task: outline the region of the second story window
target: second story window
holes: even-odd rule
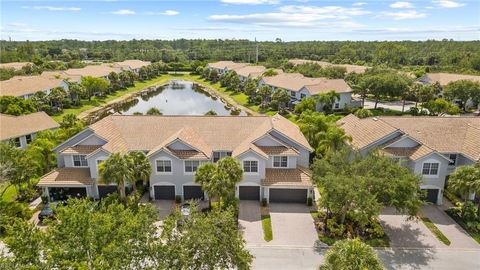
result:
[[[88,167],[88,162],[86,158],[86,155],[73,155],[73,166],[76,167]]]
[[[232,152],[223,151],[221,152],[214,152],[213,155],[213,162],[216,162],[225,157],[233,155],[232,154]]]
[[[157,160],[156,163],[156,168],[157,172],[162,173],[168,173],[172,172],[172,165],[170,160]]]
[[[306,95],[302,93],[300,96],[300,98],[301,100],[305,98],[306,96]]]
[[[19,148],[20,146],[21,148],[21,145],[20,138],[15,138],[14,141],[15,146]]]
[[[29,144],[32,142],[32,135],[30,134],[25,136],[26,138],[26,143]]]
[[[274,156],[273,159],[273,167],[276,168],[287,168],[288,166],[288,157],[286,156]]]
[[[438,175],[439,163],[425,163],[423,164],[422,173],[424,175]]]
[[[201,163],[197,160],[186,160],[185,163],[185,172],[187,173],[191,173],[195,172],[200,164]]]
[[[456,164],[457,158],[457,154],[450,154],[449,157],[449,159],[452,161],[448,164],[451,166],[455,166]]]
[[[245,173],[258,173],[258,161],[254,160],[244,160],[243,163],[243,169]]]

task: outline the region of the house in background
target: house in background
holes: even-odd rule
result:
[[[360,74],[365,72],[368,68],[369,67],[359,65],[343,64],[334,64],[327,62],[323,61],[319,61],[302,59],[292,59],[288,61],[294,65],[299,65],[309,63],[314,63],[319,65],[323,68],[330,67],[343,67],[345,68],[347,73],[356,73]]]
[[[457,167],[480,162],[480,118],[470,117],[390,117],[386,116],[360,119],[351,114],[336,122],[352,139],[351,146],[361,154],[364,155],[368,152],[376,149],[407,167],[414,173],[422,176],[424,181],[419,188],[427,191],[427,200],[433,203],[442,204],[443,193],[448,177]]]
[[[0,69],[12,69],[16,71],[16,70],[20,70],[25,66],[29,65],[33,65],[33,63],[29,62],[13,62],[9,63],[0,63]]]
[[[231,156],[239,160],[243,168],[243,178],[236,188],[236,196],[241,200],[260,200],[264,198],[271,202],[307,202],[307,198],[313,196],[313,188],[308,167],[311,148],[298,126],[279,115],[247,117],[227,116],[134,116],[112,115],[97,122],[55,148],[58,168],[41,178],[38,185],[43,187],[46,194],[59,191],[75,195],[79,194],[95,198],[100,198],[116,190],[116,186],[108,186],[99,182],[98,165],[115,152],[125,153],[136,150],[145,152],[151,163],[152,171],[149,181],[151,199],[159,200],[173,200],[179,195],[183,200],[194,199],[204,199],[206,195],[198,184],[194,182],[195,172],[200,164],[207,162],[216,162],[223,157]]]
[[[38,92],[44,92],[45,94],[49,94],[52,88],[61,87],[68,91],[68,85],[63,79],[59,78],[55,78],[38,75],[33,76],[16,76],[8,80],[0,81],[0,96],[13,96],[20,97],[24,99],[28,99]]]
[[[114,65],[112,66],[121,68],[123,70],[128,70],[133,72],[137,75],[139,75],[140,68],[151,65],[151,62],[149,61],[145,61],[133,59],[131,60],[127,60],[120,62],[115,62],[111,64]],[[103,65],[110,65],[107,63]]]
[[[60,125],[44,112],[38,112],[26,115],[14,116],[10,115],[0,114],[0,141],[5,142],[12,142],[16,147],[21,148],[26,148],[35,138],[37,133],[41,131],[53,129],[58,128]]]
[[[243,67],[247,66],[249,64],[243,63],[238,63],[231,61],[220,61],[216,62],[207,64],[206,68],[213,69],[215,69],[217,72],[219,76],[220,76],[226,73],[230,70],[232,70]]]
[[[93,65],[89,65],[85,67],[81,68],[71,69],[65,70],[64,73],[68,76],[78,77],[82,78],[88,76],[99,78],[103,78],[108,80],[108,76],[111,72],[120,73],[122,70],[122,68],[116,66],[112,63],[112,64]]]
[[[267,71],[265,70],[267,69],[263,66],[253,65],[249,65],[245,66],[237,67],[233,69],[236,72],[239,77],[241,82],[245,82],[248,78],[252,79],[256,79],[262,76],[263,72]]]

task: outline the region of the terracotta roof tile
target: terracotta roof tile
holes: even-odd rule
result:
[[[69,147],[61,151],[61,153],[66,154],[90,154],[102,146],[100,145],[76,145],[78,146]]]
[[[12,62],[10,63],[2,63],[0,64],[0,68],[5,69],[14,68],[12,69],[18,70],[23,69],[21,68],[27,65],[33,65],[33,63],[29,62]]]
[[[93,181],[90,176],[90,172],[89,168],[58,168],[41,177],[39,183],[36,185],[41,186],[85,186],[92,185]]]
[[[16,76],[8,80],[0,81],[0,96],[21,96],[35,93],[40,91],[49,90],[60,86],[64,80],[37,75],[35,76]]]
[[[35,133],[41,131],[51,129],[58,128],[60,125],[44,112],[39,112],[26,115],[15,116],[0,114],[0,140],[5,140],[18,137],[24,135]]]
[[[317,95],[319,94],[326,93],[333,90],[334,91],[338,93],[347,93],[352,92],[352,90],[348,84],[342,79],[322,79],[312,85],[307,85],[305,86],[309,92],[313,95]]]
[[[311,172],[306,168],[299,166],[298,168],[292,169],[277,169],[267,168],[264,181],[262,179],[262,185],[267,186],[300,186],[311,187],[312,185],[311,176]]]
[[[168,151],[180,159],[185,160],[208,160],[211,159],[204,154],[198,151],[194,150],[176,150],[169,148],[168,147]]]
[[[298,156],[299,154],[300,153],[296,150],[292,148],[283,146],[258,146],[258,148],[266,154],[270,156],[275,155],[281,155],[294,156]]]

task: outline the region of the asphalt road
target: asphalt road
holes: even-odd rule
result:
[[[418,269],[430,269],[441,270],[460,269],[465,270],[474,269],[480,269],[480,249],[386,249],[377,251],[384,264],[387,269],[403,270]],[[322,248],[316,250],[312,248],[302,247],[282,247],[250,246],[249,249],[255,257],[253,264],[253,269],[270,269],[283,270],[306,269],[318,269],[318,266],[323,262],[326,249]]]

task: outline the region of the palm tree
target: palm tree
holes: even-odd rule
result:
[[[345,146],[346,142],[352,140],[352,138],[346,134],[344,130],[339,128],[335,124],[330,124],[328,129],[324,132],[319,132],[319,140],[318,145],[316,149],[317,154],[322,155],[320,156],[325,156],[327,152],[334,152],[340,149]]]
[[[276,103],[277,107],[276,109],[279,111],[283,109],[285,106],[290,100],[291,99],[289,95],[288,94],[287,90],[283,89],[278,89],[273,93],[272,98],[272,103]]]
[[[465,206],[469,196],[471,193],[475,193],[480,194],[480,164],[475,165],[465,166],[458,167],[450,176],[448,180],[448,185],[453,191],[463,195],[464,199],[464,206]],[[480,217],[480,204],[479,202],[478,211]]]
[[[267,100],[272,94],[272,89],[271,87],[267,85],[264,85],[258,90],[258,94],[262,97],[262,102],[261,106],[266,108]]]
[[[125,183],[130,182],[133,177],[133,172],[128,160],[125,156],[119,153],[113,153],[108,159],[101,163],[99,167],[100,181],[105,184],[116,183],[118,191],[122,200],[125,200],[126,196],[125,189]]]
[[[318,102],[323,105],[323,110],[328,113],[331,113],[333,109],[333,105],[335,102],[335,101],[340,99],[340,94],[333,90],[326,93],[321,94],[316,97],[317,101]]]
[[[359,84],[355,84],[351,87],[353,91],[353,93],[360,95],[362,99],[362,108],[364,107],[365,99],[369,91],[366,84],[361,82]]]
[[[40,92],[35,93],[33,97],[31,99],[35,106],[37,110],[38,111],[42,111],[45,105],[49,103],[48,98],[46,93],[42,91],[38,91]]]
[[[81,84],[77,83],[69,83],[69,94],[73,104],[76,105],[78,105],[80,98],[80,97],[84,95],[85,90],[83,86]]]
[[[131,151],[125,158],[130,159],[129,166],[130,164],[133,176],[130,180],[131,185],[132,184],[134,192],[136,192],[136,184],[138,180],[141,180],[143,184],[147,183],[150,177],[152,169],[150,163],[148,159],[144,153],[140,151]]]
[[[347,269],[352,270],[362,270],[366,269],[373,270],[383,270],[384,268],[381,261],[373,248],[358,239],[348,239],[346,240],[337,241],[326,254],[325,259],[325,263],[319,268],[321,270]]]

